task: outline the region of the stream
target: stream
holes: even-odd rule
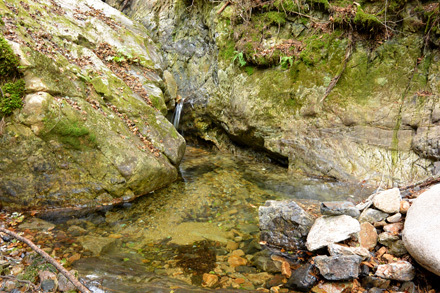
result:
[[[192,292],[208,290],[201,287],[203,273],[218,274],[224,282],[231,282],[229,288],[253,290],[258,282],[251,282],[252,276],[261,272],[250,261],[259,250],[258,206],[263,205],[266,200],[276,200],[293,199],[312,213],[316,213],[319,201],[340,200],[350,200],[357,202],[372,192],[364,187],[326,181],[290,173],[284,168],[273,164],[257,162],[247,157],[240,157],[189,146],[180,167],[181,179],[168,187],[139,198],[133,202],[102,212],[94,213],[82,218],[74,218],[57,222],[53,232],[63,234],[70,240],[56,245],[68,255],[79,253],[81,258],[73,262],[73,268],[79,271],[81,276],[87,276],[88,284],[93,287],[94,292]],[[239,248],[245,252],[244,258],[249,260],[243,272],[234,271],[228,264],[228,253]],[[241,277],[247,281],[234,286],[234,280]]]

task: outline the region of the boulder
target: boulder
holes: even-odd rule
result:
[[[359,210],[356,207],[352,202],[344,201],[336,201],[334,202],[322,202],[320,206],[320,208],[322,215],[348,215],[354,218],[358,218],[360,214]]]
[[[395,188],[391,189],[380,192],[374,196],[373,203],[376,208],[384,212],[389,213],[398,213],[400,209],[400,204],[401,198],[400,191],[398,188]]]
[[[259,206],[259,225],[261,230],[260,239],[270,245],[281,247],[287,250],[291,250],[304,249],[304,245],[305,239],[313,223],[312,217],[307,213],[297,204],[293,201],[278,201],[268,200],[264,206]]]
[[[405,261],[399,261],[394,263],[379,265],[375,274],[376,276],[387,279],[399,281],[411,281],[415,276],[415,270],[413,266],[409,262]]]
[[[421,194],[413,203],[408,211],[403,232],[403,241],[406,248],[411,255],[417,262],[428,270],[440,276],[440,216],[440,202],[439,198],[440,192],[440,184],[437,184]]]
[[[4,208],[8,210],[57,208],[74,210],[80,207],[95,208],[130,200],[163,187],[178,179],[178,166],[185,150],[185,141],[165,116],[167,112],[163,90],[166,86],[161,78],[162,66],[158,47],[154,45],[146,28],[101,1],[83,1],[55,0],[49,4],[60,11],[55,17],[42,16],[37,19],[25,12],[24,5],[16,8],[23,17],[20,21],[31,30],[24,32],[11,22],[11,34],[5,37],[14,52],[20,59],[19,71],[23,74],[26,94],[23,98],[23,107],[6,118],[0,142],[0,174],[0,198]],[[35,13],[45,15],[49,10],[47,4],[35,2],[30,6]],[[4,16],[8,9],[3,5],[0,9],[0,14]],[[115,60],[126,60],[126,67],[122,66]],[[90,22],[90,26],[84,24],[84,19]]]
[[[357,234],[360,230],[360,225],[358,221],[349,216],[345,215],[339,216],[324,216],[317,219],[313,225],[307,237],[307,241],[306,245],[308,250],[313,251],[326,246],[330,244],[339,242],[347,239]]]
[[[359,272],[359,267],[362,260],[361,256],[353,255],[348,256],[318,256],[314,258],[315,266],[319,269],[320,273],[325,279],[333,281],[342,280],[346,280],[358,278]]]

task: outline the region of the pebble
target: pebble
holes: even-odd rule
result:
[[[240,257],[245,255],[244,251],[240,249],[239,249],[232,251],[232,252],[231,254],[236,256],[240,256]]]
[[[233,241],[228,241],[226,247],[226,249],[230,251],[234,251],[234,250],[238,249],[239,245],[239,244]]]
[[[373,250],[377,243],[378,237],[377,231],[373,225],[367,222],[365,222],[360,225],[361,229],[359,233],[359,242],[361,246],[369,250]]]
[[[234,268],[239,266],[243,266],[247,264],[247,260],[246,259],[236,255],[233,255],[229,257],[228,260],[229,265]]]
[[[394,223],[399,222],[402,217],[402,214],[401,213],[397,213],[387,218],[387,221],[390,223]]]
[[[315,266],[319,269],[320,273],[325,279],[333,281],[353,279],[358,278],[359,272],[359,268],[362,258],[356,255],[346,256],[323,256],[322,255],[314,257]]]
[[[403,230],[404,224],[402,222],[398,222],[398,223],[389,224],[383,227],[384,231],[387,232],[394,234],[398,234],[399,233]]]
[[[207,287],[211,288],[218,284],[219,279],[217,275],[205,273],[204,275],[203,273],[203,284],[201,284],[205,287]]]
[[[404,200],[403,199],[400,203],[400,213],[402,214],[406,214],[410,207],[410,203],[408,201]]]

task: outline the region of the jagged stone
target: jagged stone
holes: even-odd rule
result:
[[[322,215],[348,215],[354,218],[358,218],[360,214],[359,210],[358,210],[352,202],[344,201],[336,201],[334,202],[322,202],[320,206],[320,208]]]
[[[363,223],[364,222],[372,223],[379,222],[385,219],[389,216],[389,214],[376,210],[377,209],[368,208],[362,212],[359,218],[359,222]]]
[[[361,256],[354,255],[349,256],[318,256],[314,258],[315,266],[319,269],[320,273],[325,279],[334,281],[341,280],[346,280],[358,278],[359,272],[359,267],[362,260]]]
[[[357,255],[365,259],[369,258],[371,256],[369,252],[366,248],[362,247],[349,247],[337,244],[329,244],[328,247],[329,254],[332,256],[345,255]]]
[[[260,239],[268,244],[283,248],[287,250],[291,250],[304,249],[304,245],[305,239],[313,223],[312,217],[307,213],[297,204],[293,201],[278,201],[268,200],[264,206],[259,206],[259,224],[261,232]]]
[[[400,190],[397,188],[387,190],[383,191],[376,194],[373,200],[373,203],[376,208],[384,212],[389,213],[398,213],[400,209],[400,203],[401,199]]]
[[[299,291],[305,292],[309,292],[311,288],[315,285],[318,280],[316,276],[316,270],[315,266],[311,263],[306,263],[297,269],[293,271],[291,276],[286,284],[286,287]]]
[[[387,279],[399,281],[411,281],[415,276],[415,270],[413,266],[409,262],[405,261],[398,261],[398,262],[387,264],[379,265],[375,274],[376,276]]]
[[[324,216],[317,219],[313,225],[307,237],[307,241],[306,245],[308,250],[313,251],[326,246],[330,244],[339,242],[347,239],[354,235],[360,231],[360,225],[358,221],[349,216],[345,215],[339,216]]]

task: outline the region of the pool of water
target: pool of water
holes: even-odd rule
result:
[[[189,146],[180,167],[181,179],[168,187],[142,197],[131,203],[100,213],[95,213],[80,219],[72,219],[57,224],[56,231],[64,231],[81,255],[81,259],[73,263],[73,267],[89,277],[91,281],[118,292],[170,292],[168,288],[178,288],[195,292],[195,287],[185,288],[185,284],[199,286],[202,282],[202,274],[208,272],[233,276],[233,270],[228,272],[227,257],[231,245],[242,248],[252,242],[258,241],[258,206],[263,205],[266,200],[294,199],[310,210],[316,210],[319,201],[338,200],[350,200],[358,202],[372,191],[363,187],[321,180],[290,173],[285,168],[272,164],[257,162],[248,158],[210,151]],[[241,284],[239,288],[254,289],[251,287],[247,288]]]

